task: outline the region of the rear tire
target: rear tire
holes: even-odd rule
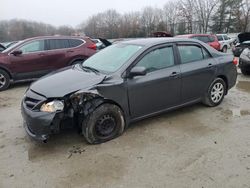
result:
[[[9,87],[10,83],[10,78],[9,74],[5,71],[1,69],[0,70],[0,91],[4,91],[5,90]]]
[[[119,136],[124,132],[125,124],[123,113],[119,107],[115,105],[111,104],[103,104],[95,109],[95,110],[84,119],[82,123],[82,132],[84,136],[88,143],[93,144],[98,144],[106,142],[115,138]]]
[[[227,53],[227,46],[224,46],[222,49],[223,54],[224,53]]]
[[[208,90],[204,97],[203,102],[204,104],[210,107],[214,107],[220,105],[223,100],[226,93],[226,84],[224,80],[220,78],[216,78],[210,85]]]
[[[250,75],[250,71],[243,68],[241,68],[241,71],[243,75]]]

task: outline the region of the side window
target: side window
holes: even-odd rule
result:
[[[229,40],[229,39],[227,35],[224,35],[224,40]]]
[[[27,44],[26,44],[19,49],[20,50],[22,50],[23,54],[25,54],[33,52],[44,51],[45,49],[44,40],[37,40],[39,41],[34,41]]]
[[[209,36],[209,40],[210,42],[214,42],[215,41],[215,37],[213,36]]]
[[[60,49],[69,48],[69,43],[67,39],[49,39],[48,41],[49,45],[49,49],[51,50]]]
[[[196,61],[203,60],[203,53],[201,47],[194,45],[178,45],[178,47],[181,59],[181,63],[183,64]]]
[[[83,45],[83,41],[78,39],[71,39],[69,40],[70,48],[73,48],[81,45],[82,43]]]
[[[219,41],[223,41],[223,37],[220,35],[217,36],[218,40]]]
[[[204,59],[212,58],[211,57],[211,56],[208,52],[208,51],[203,48],[202,50],[203,52]]]
[[[147,72],[151,72],[169,67],[174,65],[174,57],[173,48],[171,47],[163,47],[165,48],[160,48],[152,51],[144,56],[137,64],[136,66],[145,67],[147,70]]]

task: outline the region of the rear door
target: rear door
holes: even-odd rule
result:
[[[69,65],[70,57],[69,59],[68,53],[72,53],[69,51],[71,51],[68,39],[48,39],[46,41],[48,45],[49,50],[48,51],[48,57],[49,67],[51,71],[54,70],[64,67]]]
[[[144,67],[147,69],[147,74],[144,76],[138,76],[127,80],[128,91],[130,110],[131,115],[133,119],[148,115],[153,113],[161,111],[170,107],[178,105],[180,102],[180,94],[181,81],[179,76],[180,70],[179,65],[176,64],[176,60],[173,45],[169,45],[167,46],[163,46],[157,47],[145,53],[141,59],[137,62],[135,66]]]
[[[183,103],[192,101],[200,98],[203,97],[203,96],[209,85],[213,79],[216,71],[216,62],[209,53],[204,47],[198,44],[194,43],[179,43],[178,46],[180,66],[182,78],[182,89],[181,94]]]
[[[21,50],[22,54],[18,55],[14,55],[10,53],[10,60],[12,69],[16,74],[17,79],[24,79],[40,77],[48,72],[48,65],[46,53],[47,53],[46,48],[45,41],[43,40],[33,40],[35,41],[30,41],[26,43],[17,49],[14,50]]]

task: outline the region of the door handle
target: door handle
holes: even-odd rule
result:
[[[39,53],[39,56],[45,56],[47,54],[43,53]]]
[[[177,72],[171,72],[173,73],[169,76],[172,77],[176,77],[180,74]]]
[[[69,50],[66,52],[70,53],[75,52],[73,50]]]
[[[213,65],[214,64],[210,63],[208,65],[209,68],[213,67]]]

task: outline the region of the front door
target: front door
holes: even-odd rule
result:
[[[41,76],[48,72],[48,66],[45,48],[45,44],[44,40],[36,40],[27,43],[15,50],[21,50],[23,54],[16,55],[10,54],[10,60],[12,69],[15,72],[17,79],[21,79],[36,78]]]
[[[180,103],[181,85],[180,75],[180,70],[179,65],[176,64],[173,46],[161,46],[153,49],[146,53],[138,62],[135,66],[141,67],[145,67],[148,73],[144,76],[138,76],[127,80],[128,91],[130,111],[132,119],[134,119],[149,115],[166,109],[177,105]]]

